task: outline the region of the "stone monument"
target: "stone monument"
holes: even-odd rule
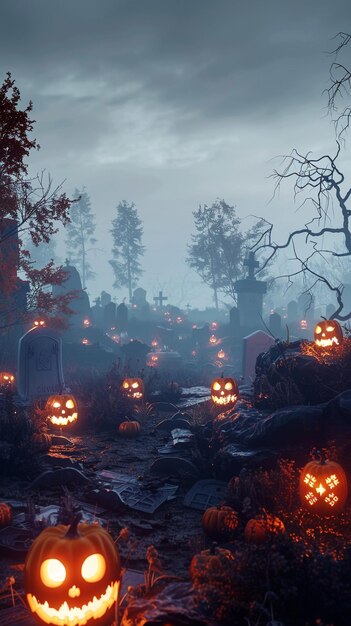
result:
[[[266,292],[267,288],[266,282],[256,280],[254,273],[255,269],[259,267],[258,263],[255,259],[254,252],[250,252],[248,258],[243,262],[248,268],[248,274],[247,278],[236,281],[235,286],[235,290],[238,295],[238,308],[239,312],[240,326],[246,330],[256,330],[263,327],[262,317],[263,305],[263,296]]]

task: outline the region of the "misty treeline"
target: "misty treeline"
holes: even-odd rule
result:
[[[338,33],[330,67],[330,84],[325,94],[336,137],[336,147],[332,154],[313,155],[294,149],[284,157],[281,168],[273,171],[276,192],[283,182],[291,182],[293,197],[303,208],[299,215],[310,215],[301,226],[289,234],[284,242],[276,242],[274,225],[258,217],[252,227],[245,231],[234,207],[219,198],[210,206],[204,204],[194,211],[194,230],[188,248],[188,263],[212,290],[217,306],[219,292],[235,299],[234,283],[243,275],[243,261],[248,250],[254,251],[261,262],[256,277],[264,276],[273,260],[276,267],[287,267],[284,277],[289,285],[303,277],[305,291],[311,294],[322,285],[335,299],[334,317],[343,320],[351,319],[351,312],[345,310],[343,300],[343,281],[335,268],[351,257],[350,203],[351,189],[347,184],[342,165],[347,157],[348,142],[347,138],[351,117],[351,69],[347,60],[351,47],[349,33]],[[67,257],[80,269],[84,288],[93,275],[92,253],[100,253],[95,236],[96,220],[87,190],[83,187],[69,199],[62,190],[62,184],[54,186],[51,177],[40,174],[33,178],[29,178],[27,160],[32,150],[40,149],[32,134],[35,121],[31,117],[32,103],[21,109],[20,93],[11,74],[7,74],[0,91],[0,328],[17,322],[18,316],[18,294],[23,285],[17,275],[17,269],[25,279],[26,298],[29,310],[42,310],[57,315],[69,306],[69,298],[54,299],[48,286],[64,281],[65,271],[54,262],[62,263],[53,237],[62,226],[66,234]],[[143,244],[143,226],[134,203],[123,200],[117,206],[111,225],[112,245],[110,262],[115,276],[114,286],[119,289],[126,287],[130,296],[142,273],[141,260],[146,248]],[[18,246],[8,246],[9,242],[18,232]]]

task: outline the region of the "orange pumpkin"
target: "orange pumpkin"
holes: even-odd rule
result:
[[[34,541],[28,553],[24,568],[24,583],[26,599],[31,612],[40,624],[53,624],[57,626],[108,626],[114,620],[114,608],[118,595],[121,571],[119,553],[109,533],[97,524],[78,524],[77,518],[71,526],[60,525],[46,528]]]
[[[13,515],[12,513],[12,509],[7,503],[3,502],[1,503],[0,504],[0,528],[2,528],[11,524]]]
[[[232,536],[238,525],[238,515],[233,509],[227,506],[219,506],[217,507],[211,507],[204,512],[202,519],[202,525],[205,533],[211,538],[215,540],[223,540],[228,539]]]
[[[234,556],[229,550],[219,547],[213,544],[209,550],[205,550],[193,556],[190,565],[190,575],[194,586],[197,587],[203,585],[211,584],[215,586],[227,583],[229,577],[231,576],[234,562]]]
[[[131,399],[135,401],[143,399],[144,391],[144,384],[142,379],[138,378],[127,378],[123,380],[122,387],[123,392],[127,397],[127,398]]]
[[[1,372],[0,373],[0,387],[10,388],[14,386],[15,382],[15,378],[13,374],[9,372],[5,371]]]
[[[131,420],[131,421],[128,420],[123,422],[119,425],[119,432],[122,436],[127,437],[133,438],[138,436],[140,432],[140,424],[139,422],[135,420]]]
[[[257,544],[261,544],[267,541],[285,533],[285,527],[283,523],[279,518],[268,513],[261,514],[256,517],[249,520],[246,525],[244,533],[246,541],[249,543]]]
[[[233,378],[226,377],[222,377],[214,379],[212,383],[211,390],[211,398],[213,403],[218,406],[228,408],[234,406],[238,399],[239,395],[239,390],[237,381]]]
[[[300,479],[299,490],[301,503],[310,510],[321,515],[331,515],[342,510],[347,498],[348,492],[348,487],[346,475],[342,467],[336,462],[327,460],[323,457],[319,460],[314,460],[306,464],[300,475]]]
[[[45,409],[47,417],[52,425],[60,427],[72,426],[78,420],[78,409],[76,400],[74,396],[70,394],[63,394],[61,395],[53,395],[48,398]]]
[[[342,329],[338,321],[334,320],[321,320],[316,326],[314,332],[314,337],[315,343],[317,347],[328,348],[332,347],[335,345],[340,345],[343,340],[343,334]]]

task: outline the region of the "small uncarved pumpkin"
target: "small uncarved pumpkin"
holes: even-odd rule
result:
[[[277,517],[271,514],[265,513],[251,519],[247,522],[244,533],[246,541],[249,543],[257,544],[261,544],[276,537],[285,533],[285,527],[282,521]]]
[[[211,548],[193,556],[190,565],[190,573],[191,579],[195,587],[197,586],[209,584],[216,585],[224,583],[225,584],[232,573],[234,558],[233,554],[229,550],[217,547],[214,543]]]
[[[202,519],[202,524],[204,531],[211,539],[218,540],[230,539],[238,526],[238,515],[233,509],[227,506],[220,506],[218,507],[211,507],[204,512]]]
[[[62,525],[46,528],[33,542],[26,558],[24,569],[24,585],[27,603],[36,620],[41,624],[51,624],[57,626],[109,626],[114,618],[114,609],[117,598],[121,572],[119,554],[113,540],[107,531],[97,524],[78,524],[78,518],[70,527]]]
[[[135,420],[130,420],[132,421],[126,421],[122,422],[119,426],[119,434],[125,437],[128,437],[133,438],[138,436],[140,432],[140,424],[139,422]]]
[[[321,456],[321,460],[314,460],[306,464],[301,473],[299,490],[301,503],[313,512],[322,515],[333,515],[343,509],[348,493],[348,487],[346,475],[342,467],[337,462],[327,460]]]
[[[0,504],[0,528],[2,528],[11,524],[13,515],[12,512],[12,508],[7,503],[3,502],[1,503]]]
[[[316,326],[314,332],[314,338],[316,346],[320,348],[330,348],[336,345],[340,345],[343,340],[343,332],[341,327],[338,321],[334,320],[321,320]]]

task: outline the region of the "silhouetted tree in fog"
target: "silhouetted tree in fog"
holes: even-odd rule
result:
[[[66,242],[68,257],[72,263],[79,266],[81,275],[83,289],[86,288],[86,281],[95,275],[88,260],[89,246],[94,245],[97,241],[93,236],[96,228],[95,217],[92,211],[90,199],[88,194],[83,187],[80,193],[77,188],[74,193],[74,198],[78,200],[71,208],[70,215],[71,220],[66,229],[67,235]]]
[[[218,309],[218,293],[221,292],[236,300],[235,283],[242,274],[246,247],[250,245],[253,238],[257,238],[262,222],[258,222],[246,233],[240,232],[241,221],[236,214],[235,207],[229,205],[223,200],[218,199],[210,206],[200,205],[198,210],[193,212],[196,233],[191,236],[192,242],[188,247],[188,253],[187,264],[197,272],[203,281],[213,290],[215,305]]]
[[[129,298],[130,302],[132,298],[132,290],[137,284],[137,279],[141,276],[142,271],[139,259],[145,253],[145,248],[142,244],[142,237],[143,233],[142,222],[138,216],[134,203],[129,204],[124,200],[117,205],[117,216],[112,222],[113,227],[111,231],[113,238],[112,259],[110,263],[113,269],[115,278],[114,288],[128,287]]]

